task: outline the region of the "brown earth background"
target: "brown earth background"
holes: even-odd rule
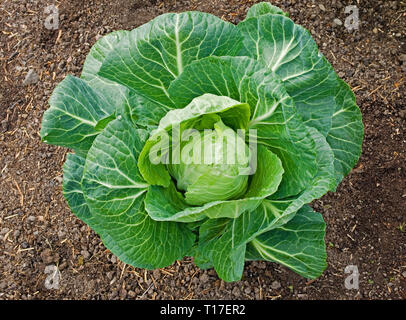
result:
[[[200,271],[189,257],[166,268],[152,271],[136,269],[117,260],[103,245],[97,235],[71,213],[61,193],[62,167],[68,150],[41,143],[39,133],[41,120],[52,90],[68,74],[80,75],[84,60],[91,47],[100,36],[119,29],[132,29],[163,13],[196,10],[209,12],[233,23],[241,22],[249,7],[258,1],[183,0],[151,1],[110,0],[66,1],[36,0],[0,1],[0,299],[389,299],[406,299],[406,158],[405,149],[406,1],[348,0],[317,1],[281,0],[271,2],[287,11],[295,22],[309,29],[324,54],[341,77],[352,86],[363,114],[365,133],[363,153],[357,166],[338,188],[337,193],[330,193],[311,205],[324,215],[327,225],[328,268],[319,279],[310,282],[278,264],[263,262],[246,263],[243,280],[233,283],[226,283],[218,279],[214,270]],[[358,31],[349,32],[333,19],[346,20],[345,5],[355,5],[359,8],[361,23]],[[60,12],[59,30],[51,31],[44,28],[45,6],[56,4]],[[359,290],[347,290],[344,285],[346,265],[356,265],[360,271]],[[61,276],[59,289],[50,290],[45,287],[46,265],[57,265]],[[27,72],[34,68],[40,80],[33,85],[23,85]]]

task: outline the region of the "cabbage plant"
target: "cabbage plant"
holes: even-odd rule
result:
[[[214,268],[221,279],[232,282],[241,279],[246,260],[263,260],[276,262],[307,278],[317,278],[326,267],[325,225],[321,214],[314,212],[308,204],[336,187],[355,165],[360,155],[363,136],[362,118],[353,93],[347,84],[339,78],[306,29],[296,24],[281,9],[264,2],[251,7],[245,20],[235,26],[207,13],[191,12],[164,14],[131,31],[117,31],[100,38],[88,53],[80,78],[68,75],[55,89],[49,101],[50,107],[43,116],[41,136],[45,143],[66,147],[75,151],[67,155],[63,173],[63,193],[73,213],[97,233],[107,248],[125,263],[135,267],[151,269],[164,267],[185,256],[193,256],[195,264],[201,268]]]

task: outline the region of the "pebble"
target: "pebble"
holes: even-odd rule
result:
[[[343,24],[341,20],[337,18],[333,20],[334,24],[338,26],[342,26]]]
[[[154,269],[153,271],[153,275],[154,279],[159,279],[160,277],[160,273],[159,269]]]
[[[2,281],[1,283],[0,281],[0,289],[2,290],[6,288],[7,286],[7,282],[6,281]]]
[[[23,82],[23,85],[27,85],[36,84],[39,80],[39,78],[34,69],[30,69],[27,74]]]
[[[234,287],[232,291],[232,294],[237,297],[239,296],[241,292],[240,291],[238,287]]]
[[[281,286],[280,282],[276,281],[274,281],[273,283],[272,281],[271,288],[275,290],[276,290],[280,288],[281,288]]]
[[[65,269],[68,265],[66,261],[62,262],[59,266],[59,270],[61,270],[61,271]]]
[[[52,251],[49,249],[45,249],[45,250],[41,252],[41,256],[42,260],[45,264],[49,264],[53,262],[54,258],[52,254]]]
[[[84,259],[88,259],[90,257],[90,253],[86,250],[82,250],[81,252],[81,256],[82,255]]]
[[[206,283],[209,279],[209,275],[208,277],[207,273],[203,273],[199,278],[202,283]]]
[[[66,64],[66,62],[65,61],[61,61],[58,65],[58,69],[62,71],[62,69],[63,71]]]
[[[324,5],[323,4],[319,4],[319,6],[320,10],[325,11],[326,11],[326,9]]]
[[[6,132],[8,129],[8,124],[7,120],[3,119],[5,120],[1,121],[1,128],[2,132]]]
[[[121,299],[125,299],[127,296],[127,292],[124,288],[120,290],[119,295]]]

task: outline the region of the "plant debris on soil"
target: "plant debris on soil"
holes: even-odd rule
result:
[[[0,8],[0,299],[406,299],[406,101],[405,97],[406,61],[406,1],[350,0],[313,1],[309,0],[279,0],[270,2],[289,12],[291,19],[307,28],[337,72],[353,89],[362,112],[365,129],[363,153],[357,166],[342,182],[336,193],[330,193],[312,204],[315,210],[322,213],[327,223],[326,235],[328,267],[319,279],[310,281],[277,264],[266,262],[246,262],[243,280],[233,283],[226,283],[218,279],[214,270],[199,270],[190,257],[165,268],[151,271],[126,266],[106,249],[97,235],[71,213],[62,195],[62,167],[68,150],[41,143],[39,134],[42,115],[48,107],[48,100],[55,86],[68,74],[80,75],[84,60],[92,45],[103,35],[115,30],[124,29],[130,30],[163,13],[195,10],[208,12],[233,23],[243,20],[249,7],[260,1],[248,0],[87,0],[52,1],[48,0],[1,0]],[[350,32],[344,27],[346,5],[357,5],[360,15],[359,29]],[[43,25],[48,15],[44,8],[56,4],[59,12],[59,29],[49,30]],[[345,279],[352,273],[346,273],[346,266],[357,266],[359,273],[359,289],[345,289]]]

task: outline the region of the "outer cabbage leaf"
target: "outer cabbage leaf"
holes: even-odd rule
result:
[[[115,49],[105,59],[99,72],[101,76],[128,87],[132,89],[138,94],[166,107],[178,107],[173,102],[167,91],[171,82],[179,76],[187,65],[196,60],[210,56],[235,55],[241,48],[241,36],[235,26],[209,14],[198,12],[186,12],[177,14],[170,13],[159,16],[148,23],[132,31],[127,39],[123,39]]]
[[[330,145],[334,153],[335,158],[334,162],[337,184],[338,185],[341,181],[351,170],[356,164],[361,154],[362,148],[362,143],[364,136],[364,127],[363,127],[361,111],[356,104],[356,100],[354,94],[349,87],[344,81],[340,80],[335,94],[336,108],[332,118],[332,127],[327,136],[327,141]]]
[[[82,184],[82,189],[87,203],[93,216],[102,227],[101,234],[107,247],[124,262],[141,268],[159,268],[171,264],[174,260],[182,258],[192,247],[195,237],[192,231],[184,224],[168,222],[156,222],[150,218],[144,209],[144,199],[148,184],[143,180],[137,168],[137,159],[147,136],[146,132],[135,128],[126,118],[120,118],[109,123],[105,129],[95,140],[87,155]]]
[[[85,200],[82,189],[81,182],[83,176],[83,172],[85,163],[85,159],[75,154],[69,153],[67,155],[63,170],[63,193],[68,204],[73,213],[80,219],[88,225],[97,232],[101,232],[101,228],[99,228],[96,220],[91,213],[89,208]]]
[[[41,135],[42,140],[47,143],[71,148],[81,154],[86,154],[96,136],[101,132],[95,129],[99,122],[104,119],[111,116],[115,111],[114,107],[101,95],[90,87],[86,82],[78,78],[68,75],[54,90],[49,102],[50,107],[44,114],[42,122]]]
[[[275,200],[265,199],[253,212],[247,212],[241,215],[236,219],[229,220],[225,219],[221,221],[217,220],[208,220],[202,225],[200,229],[198,250],[201,257],[212,262],[219,276],[226,281],[235,281],[241,278],[244,262],[241,258],[241,252],[245,251],[246,243],[251,241],[261,234],[281,226],[289,222],[303,205],[323,195],[335,186],[335,179],[333,163],[334,157],[332,152],[323,135],[313,128],[308,128],[316,144],[318,171],[311,185],[298,195],[289,199]],[[270,198],[277,198],[274,195]]]
[[[248,18],[237,26],[244,36],[244,43],[245,49],[241,52],[254,58],[263,63],[281,77],[287,91],[293,99],[298,110],[307,125],[316,128],[325,136],[332,147],[335,155],[335,170],[338,184],[357,162],[360,155],[363,136],[363,128],[361,114],[356,104],[353,93],[346,83],[339,79],[330,64],[319,51],[317,45],[308,31],[282,15],[266,14]]]
[[[337,77],[329,62],[320,54],[316,44],[308,31],[283,15],[266,14],[242,21],[238,26],[244,37],[245,54],[256,59],[264,64],[281,78],[288,93],[292,97],[299,112],[308,126],[315,127],[326,136],[331,127],[331,119],[335,108],[334,93],[337,83]]]
[[[313,279],[319,277],[327,266],[326,259],[326,251],[324,239],[325,233],[325,223],[321,214],[314,212],[310,207],[306,205],[297,213],[293,219],[286,224],[278,228],[263,234],[251,241],[247,247],[246,254],[246,259],[251,260],[265,260],[279,263],[291,269],[304,277]]]
[[[112,51],[119,43],[124,38],[128,37],[129,31],[122,31],[113,32],[101,38],[94,44],[86,58],[82,71],[81,78],[86,81],[94,89],[104,96],[104,97],[115,110],[125,108],[130,106],[130,90],[125,87],[107,79],[103,78],[98,75],[99,70],[108,53]]]
[[[137,125],[143,127],[153,127],[158,125],[159,121],[167,112],[170,108],[154,103],[148,99],[142,97],[127,87],[116,82],[109,80],[98,75],[99,70],[107,55],[120,45],[120,41],[124,39],[128,42],[129,31],[120,30],[108,34],[97,41],[90,51],[85,61],[81,76],[91,87],[99,92],[114,108],[119,115],[123,112],[131,113]]]
[[[280,226],[288,222],[302,206],[319,198],[329,191],[334,189],[336,184],[336,180],[334,168],[334,154],[331,148],[322,134],[313,128],[308,128],[316,144],[318,171],[309,187],[300,194],[289,199],[278,200],[277,198],[272,196],[267,200],[264,201],[269,203],[265,207],[265,211],[272,207],[272,215],[277,217],[267,227],[267,229],[275,228],[276,226]]]
[[[97,138],[90,149],[86,159],[85,171],[82,183],[87,202],[92,210],[98,213],[105,214],[122,214],[132,207],[146,191],[149,185],[142,178],[136,165],[137,161],[137,157],[146,139],[147,135],[145,131],[141,129],[135,129],[126,119],[117,119],[110,123],[102,133]]]
[[[75,215],[97,233],[98,233],[106,247],[111,249],[117,247],[117,245],[114,241],[105,231],[103,225],[90,210],[85,200],[81,184],[85,163],[85,159],[75,154],[68,153],[63,171],[63,193],[70,208]],[[132,261],[125,254],[124,252],[118,249],[113,251],[116,252],[120,251],[120,258],[124,261]]]
[[[285,16],[289,16],[289,14],[278,7],[275,6],[267,2],[263,2],[255,4],[248,10],[246,17],[246,20],[253,17],[257,17],[261,15],[268,14],[280,14]]]
[[[113,51],[114,49],[123,39],[128,37],[130,31],[122,30],[118,30],[110,33],[100,38],[92,47],[90,51],[85,60],[82,71],[81,78],[90,82],[92,82],[93,79],[98,78],[105,83],[107,89],[111,85],[115,86],[111,92],[114,95],[118,85],[105,79],[101,79],[97,74],[102,64],[109,52]]]

